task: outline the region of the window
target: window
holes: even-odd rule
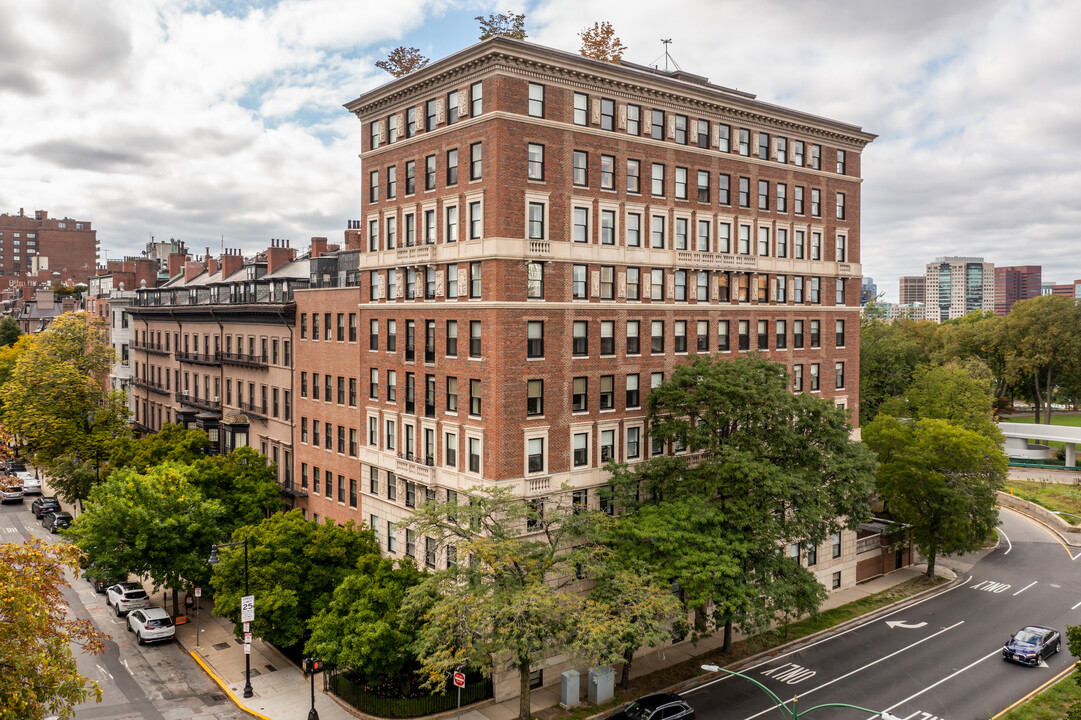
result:
[[[793,143],[793,161],[795,165],[803,167],[804,163],[804,141],[795,140]]]
[[[425,158],[425,189],[429,191],[434,190],[436,186],[436,159],[435,155],[430,155]]]
[[[839,306],[845,305],[845,283],[843,278],[836,278],[835,283],[835,304]]]
[[[447,94],[447,124],[455,124],[458,120],[459,104],[458,91],[454,90]]]
[[[710,202],[709,178],[709,171],[699,170],[697,173],[697,201],[701,203],[706,203]]]
[[[631,213],[627,215],[627,222],[626,243],[628,247],[641,247],[641,215],[637,213]]]
[[[764,180],[758,180],[758,208],[761,210],[769,210],[769,182]]]
[[[582,126],[588,125],[588,96],[581,93],[574,93],[573,100],[573,120],[574,124]]]
[[[832,590],[840,589],[842,581],[842,575],[841,571],[835,571],[832,575]]]
[[[835,345],[837,348],[841,348],[845,346],[845,320],[837,320],[835,327]]]
[[[601,157],[600,184],[601,189],[610,190],[614,190],[615,186],[614,174],[615,170],[615,156],[603,155]]]
[[[574,265],[572,269],[572,295],[573,299],[579,299],[583,300],[587,299],[588,286],[587,277],[587,265]]]
[[[846,243],[846,235],[838,235],[836,239],[836,262],[847,262]]]
[[[802,349],[804,346],[804,331],[805,321],[801,320],[793,320],[793,346],[798,349]]]
[[[543,321],[529,321],[527,324],[527,358],[537,358],[544,357],[544,325]]]
[[[533,117],[543,118],[545,115],[545,86],[535,83],[529,83],[528,90],[528,114]]]
[[[599,393],[599,410],[614,409],[614,375],[601,375],[599,383],[600,388]]]
[[[836,195],[836,219],[841,220],[845,220],[845,194],[838,192]]]
[[[481,392],[481,380],[477,379],[470,379],[470,414],[476,416],[481,416],[481,403],[482,399]]]
[[[416,558],[416,537],[414,531],[407,528],[406,532],[405,555],[411,558]],[[411,506],[407,497],[407,506]],[[409,485],[407,482],[407,489]]]
[[[793,212],[798,215],[803,215],[805,211],[804,204],[804,195],[805,189],[801,186],[794,186],[793,205]]]
[[[408,138],[415,137],[417,125],[416,108],[415,107],[408,107],[406,113],[405,137]]]
[[[469,214],[469,239],[480,239],[482,231],[481,201],[469,202],[468,208]]]
[[[738,350],[745,351],[749,349],[749,322],[745,320],[738,321]]]
[[[528,144],[528,180],[544,181],[544,145],[536,144]]]
[[[587,410],[587,399],[588,379],[585,377],[575,377],[572,382],[572,412],[581,412]]]
[[[831,544],[832,558],[839,558],[841,555],[841,532],[834,532],[831,537]]]
[[[811,189],[811,215],[814,217],[821,217],[821,193],[819,189]]]
[[[470,321],[469,326],[470,331],[469,356],[473,358],[477,358],[481,357],[481,352],[482,348],[481,343],[481,321]]]
[[[425,128],[427,132],[435,129],[437,120],[437,115],[436,111],[437,103],[436,99],[431,99],[426,102],[426,117]]]
[[[458,385],[456,377],[448,377],[446,383],[446,408],[447,412],[456,412],[458,403]]]
[[[719,137],[718,149],[722,152],[730,152],[731,127],[726,124],[718,124],[718,139]]]
[[[803,392],[803,364],[795,364],[792,369],[793,392]]]
[[[396,370],[387,370],[387,402],[396,402]]]
[[[687,353],[687,325],[686,321],[674,321],[674,351],[677,353]]]
[[[601,99],[600,104],[600,113],[601,129],[611,131],[615,131],[615,102],[610,99]]]
[[[351,377],[349,380],[349,389],[348,391],[349,395],[348,404],[353,407],[356,407],[357,403],[357,378]]]
[[[378,170],[374,170],[369,173],[369,202],[374,203],[378,202],[379,188],[379,174]]]
[[[837,174],[846,174],[846,155],[844,150],[836,150],[836,170]]]
[[[697,144],[699,148],[709,148],[709,121],[702,119],[696,121],[697,137]]]
[[[769,350],[769,335],[768,320],[759,320],[757,323],[757,346],[759,350]]]
[[[396,197],[396,166],[389,166],[387,169],[387,199],[393,199]]]
[[[457,264],[451,264],[447,266],[446,277],[446,298],[449,300],[458,298],[458,268]]]
[[[528,237],[531,239],[545,239],[544,217],[545,213],[545,204],[537,202],[530,202],[528,206]]]
[[[676,114],[674,118],[675,141],[680,144],[687,144],[688,128],[688,116]]]
[[[787,340],[786,329],[787,325],[785,320],[775,320],[775,344],[777,350],[786,349],[787,345]]]
[[[527,380],[527,415],[534,416],[543,415],[544,411],[543,402],[544,397],[543,388],[543,379]]]
[[[585,321],[574,321],[572,327],[572,356],[588,356],[588,323]]]
[[[677,199],[686,200],[688,196],[688,190],[687,186],[688,180],[688,173],[687,168],[677,167],[675,170],[675,198]]]
[[[742,156],[750,156],[750,130],[742,127],[739,131],[739,138],[738,153]]]
[[[483,147],[481,142],[477,142],[470,145],[470,180],[479,180],[482,176],[482,167]]]
[[[723,253],[727,253],[731,252],[731,225],[727,223],[718,223],[717,251]]]
[[[356,342],[357,338],[357,313],[349,313],[349,323],[348,342]],[[289,343],[285,342],[285,354],[287,358],[286,365],[291,364],[288,359],[290,354],[289,349]]]
[[[587,243],[589,240],[589,212],[588,208],[582,207],[573,207],[573,241],[577,243]]]
[[[819,363],[812,363],[809,368],[810,370],[810,376],[809,387],[810,391],[814,392],[818,391],[820,387],[819,384],[820,380],[819,375]]]
[[[658,320],[651,320],[651,354],[664,354],[664,321]]]
[[[778,183],[776,186],[776,211],[780,213],[787,213],[787,185],[783,183]]]
[[[540,262],[530,262],[527,268],[527,298],[532,299],[543,299],[544,295],[544,281],[543,277],[544,265]]]
[[[787,158],[788,142],[787,138],[779,137],[776,140],[775,160],[780,163],[787,164]]]
[[[751,251],[750,246],[750,226],[742,225],[739,227],[738,250],[738,254],[750,254]]]
[[[600,210],[600,241],[602,245],[615,245],[615,210]]]
[[[483,110],[483,89],[482,82],[475,82],[470,87],[470,115],[473,117],[479,116]]]
[[[627,133],[638,137],[641,133],[641,106],[628,104],[627,107]]]
[[[822,235],[818,232],[813,232],[811,240],[811,260],[822,260]]]
[[[640,406],[639,378],[639,374],[628,374],[626,377],[626,408],[636,408]]]
[[[758,252],[759,256],[766,257],[770,255],[770,227],[758,227]],[[765,301],[765,298],[760,296],[760,301]]]
[[[391,319],[387,321],[387,352],[396,352],[396,320]]]
[[[396,538],[397,530],[391,520],[387,520],[387,549],[388,553],[396,553],[397,549],[396,542]]]
[[[452,467],[457,467],[456,457],[457,445],[457,435],[453,433],[446,433],[444,445],[444,461],[447,466]]]
[[[739,197],[738,199],[740,207],[749,208],[750,204],[749,187],[750,189],[750,179],[745,177],[739,177]]]
[[[810,348],[817,348],[821,347],[820,320],[810,320]]]
[[[816,170],[821,170],[821,146],[816,144],[811,144],[811,167]]]
[[[788,230],[785,228],[778,228],[776,232],[776,256],[780,258],[785,258],[788,254]]]
[[[651,110],[651,138],[657,140],[664,140],[665,114],[662,110],[656,109]]]
[[[839,361],[835,363],[835,389],[842,389],[845,387],[844,362]]]
[[[640,457],[640,440],[641,428],[636,426],[627,428],[626,443],[626,458],[631,459]]]
[[[665,246],[665,216],[653,215],[651,218],[651,247],[657,249],[663,249]]]
[[[687,271],[682,269],[678,269],[674,271],[674,300],[680,302],[687,302]]]
[[[573,437],[573,465],[577,467],[588,465],[588,434],[584,433],[576,433]]]
[[[572,162],[573,164],[572,181],[575,186],[583,187],[588,186],[588,155],[585,151],[573,151]]]
[[[810,287],[809,299],[812,304],[821,304],[821,296],[820,292],[821,286],[821,277],[812,277]]]
[[[769,151],[770,137],[769,133],[759,132],[758,135],[758,158],[764,160],[768,160],[770,155]]]
[[[703,304],[709,302],[709,272],[704,270],[697,272],[697,287],[696,298],[697,302]]]
[[[416,171],[415,162],[411,160],[406,162],[405,169],[405,193],[407,196],[415,193],[415,175]]]
[[[663,197],[665,193],[664,185],[665,181],[665,166],[660,163],[653,163],[651,167],[651,192],[654,197]]]
[[[376,399],[378,398],[378,384],[379,372],[377,368],[371,368],[370,371],[369,394],[369,398]]]
[[[527,442],[528,446],[527,453],[527,472],[532,473],[544,472],[544,438],[530,438]]]
[[[615,354],[614,321],[601,321],[600,328],[600,354],[603,356]]]
[[[371,319],[370,322],[369,345],[369,349],[373,351],[378,351],[379,321],[376,319]]]
[[[627,159],[627,192],[636,194],[640,193],[640,161],[633,159]]]
[[[614,266],[600,266],[600,300],[614,300],[614,277],[615,271]]]
[[[775,299],[777,303],[787,303],[787,276],[783,275],[776,276],[776,295]]]
[[[451,186],[456,185],[458,181],[458,149],[451,149],[446,152],[446,185]]]
[[[640,268],[634,267],[628,267],[626,270],[626,296],[627,300],[641,300],[640,289],[640,282],[641,272]]]

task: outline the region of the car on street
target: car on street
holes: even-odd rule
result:
[[[1058,653],[1061,648],[1061,635],[1057,630],[1047,627],[1034,625],[1025,627],[1012,635],[1007,643],[1003,646],[1002,653],[1004,660],[1037,667],[1041,661],[1054,654]]]
[[[662,692],[644,696],[632,702],[622,710],[610,716],[607,720],[694,720],[696,711],[682,698],[674,693]]]
[[[24,494],[22,486],[18,484],[18,480],[13,477],[0,477],[0,503],[18,502],[19,503],[23,502]]]
[[[44,515],[42,521],[42,526],[54,534],[58,533],[62,529],[70,527],[73,517],[69,512],[57,510]]]
[[[20,481],[26,495],[32,494],[39,495],[42,493],[42,484],[40,479],[34,477],[31,473],[24,471],[16,471],[15,475]]]
[[[106,591],[107,604],[115,609],[116,615],[120,617],[133,610],[147,608],[150,604],[149,596],[139,583],[131,582],[121,582],[108,587]]]
[[[85,576],[87,580],[93,587],[97,594],[105,594],[108,587],[109,587],[121,581],[117,578],[103,577],[97,577],[89,574]]]
[[[42,496],[35,499],[31,504],[30,510],[39,521],[43,519],[44,515],[61,510],[61,505],[55,496]]]
[[[171,640],[175,638],[175,626],[171,617],[163,608],[155,607],[132,610],[127,617],[127,626],[129,631],[135,633],[138,644],[142,645],[148,642]]]

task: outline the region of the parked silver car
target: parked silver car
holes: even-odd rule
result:
[[[139,645],[149,642],[170,640],[175,638],[175,626],[171,617],[163,608],[155,607],[148,607],[143,609],[132,610],[127,617],[127,626],[129,631],[135,633]]]

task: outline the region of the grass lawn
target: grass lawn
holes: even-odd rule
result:
[[[1020,706],[1003,715],[998,716],[997,720],[1060,720],[1066,716],[1066,712],[1070,706],[1081,701],[1081,686],[1077,683],[1072,675],[1068,675],[1049,688]]]
[[[1081,517],[1081,485],[1070,483],[1061,483],[1033,480],[1008,480],[1005,490],[1023,499],[1037,504],[1049,510],[1067,512]],[[1081,519],[1063,515],[1063,519],[1074,525],[1081,525]]]

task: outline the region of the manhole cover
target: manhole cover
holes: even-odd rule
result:
[[[276,668],[272,665],[270,664],[266,664],[265,666],[268,671],[271,672],[275,672]]]
[[[254,668],[252,668],[250,672],[250,676],[253,677],[259,676],[261,673],[258,669]]]
[[[227,642],[221,642],[223,643],[218,643],[212,646],[216,650],[225,650],[230,647]]]
[[[225,696],[219,693],[212,693],[207,695],[202,696],[204,703],[209,706],[217,705],[225,702],[226,698]]]

